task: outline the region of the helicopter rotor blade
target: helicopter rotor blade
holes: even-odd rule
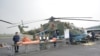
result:
[[[4,20],[0,20],[0,21],[10,24],[15,24]]]
[[[21,20],[22,27],[24,25],[23,22],[23,20]]]
[[[15,26],[6,27],[8,28],[12,28],[17,26],[19,25],[13,25]]]
[[[61,17],[64,18],[93,18],[91,17]]]
[[[85,21],[91,21],[96,22],[100,22],[100,20],[93,20],[85,19],[81,19],[73,18],[75,19],[71,18],[56,18],[58,19],[69,20],[74,20]]]
[[[11,28],[19,26],[17,25],[22,25],[24,28],[24,25],[34,23],[42,21],[43,21],[45,20],[40,20],[31,22],[23,23],[22,19],[21,22],[23,24],[17,24],[6,28]]]
[[[88,19],[89,18],[93,18],[91,17],[60,17],[56,18],[52,16],[51,18],[45,20],[53,20],[57,19],[68,20],[74,20],[85,21],[89,21],[100,22],[100,20],[92,20]],[[87,19],[83,19],[84,18],[87,18]],[[83,18],[81,19],[79,18]]]
[[[22,26],[23,25],[34,23],[47,20],[53,20],[57,19],[68,20],[74,20],[85,21],[89,21],[100,22],[100,20],[94,20],[84,19],[83,18],[91,18],[93,17],[58,17],[58,18],[51,16],[50,18],[41,20],[33,21],[25,23],[24,24],[22,20],[21,23],[22,21]],[[21,24],[16,24],[10,27],[7,28],[10,28],[15,27],[19,25],[21,25]],[[81,19],[79,18],[81,18],[83,19]],[[12,24],[11,22],[10,24]],[[8,23],[9,23],[9,22],[8,21]]]
[[[92,17],[58,17],[59,18],[53,17],[52,15],[50,18],[44,20],[51,20],[52,21],[56,19],[66,19],[66,20],[81,20],[79,18],[92,18]],[[89,20],[84,20],[84,19],[81,19],[85,21],[89,21]],[[77,18],[78,18],[78,19]],[[92,21],[92,20],[91,21]]]
[[[45,21],[47,19],[42,19],[44,20],[39,20],[31,22],[23,23],[25,24],[29,24],[38,22],[43,21]]]

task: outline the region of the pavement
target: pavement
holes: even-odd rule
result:
[[[100,56],[100,49],[99,51],[100,47],[100,41],[96,42],[92,42],[95,44],[89,45],[91,44],[87,45],[82,45],[84,44],[76,45],[67,45],[61,48],[54,48],[56,49],[52,48],[54,49],[40,51],[36,53],[37,52],[32,52],[27,54],[17,55],[20,56]]]
[[[23,47],[20,47],[20,52],[13,55],[14,56],[100,56],[100,40],[98,40],[98,41],[86,43],[83,44],[73,45],[68,44],[61,47],[58,47],[54,48],[54,47],[44,50],[39,50],[35,49],[39,46],[37,45],[38,46],[34,46],[32,45],[33,46],[29,46],[28,45],[29,49],[27,49],[27,52],[23,52],[25,51],[24,47],[25,49],[24,45]],[[11,55],[8,54],[11,53],[6,51],[6,50],[7,49],[3,49],[1,50],[5,50],[5,51],[1,51],[0,49],[0,56],[11,56]],[[1,41],[1,40],[10,44],[12,44],[11,40],[10,42],[11,39],[0,39],[0,43]],[[3,55],[3,53],[1,52],[4,52],[5,55]],[[34,48],[34,52],[33,50]],[[5,53],[9,53],[7,54]]]

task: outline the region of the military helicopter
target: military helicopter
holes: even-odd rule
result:
[[[30,22],[33,23],[42,21],[49,20],[49,22],[42,25],[42,23],[40,28],[39,28],[27,31],[23,31],[25,30],[23,29],[28,27],[23,25],[26,25],[22,23],[24,22],[22,21],[21,20],[22,24],[17,24],[17,25],[13,23],[3,20],[0,20],[2,22],[4,22],[12,25],[14,25],[8,28],[10,28],[18,26],[18,27],[20,31],[20,33],[25,34],[32,35],[33,36],[33,40],[35,40],[35,36],[37,35],[41,36],[41,40],[44,40],[44,35],[46,40],[49,35],[49,39],[51,39],[54,35],[55,37],[55,33],[61,37],[58,39],[62,39],[64,36],[64,29],[70,29],[70,33],[72,33],[74,35],[82,35],[80,36],[74,36],[73,38],[73,42],[77,43],[77,42],[81,41],[79,42],[84,41],[85,37],[86,36],[82,34],[84,33],[83,29],[78,28],[71,23],[67,22],[56,21],[56,19],[63,20],[75,20],[79,21],[77,20],[83,21],[87,21],[100,22],[100,20],[95,20],[81,19],[79,18],[93,18],[91,17],[60,17],[56,18],[52,16],[53,17],[51,17],[47,19],[35,21],[36,22]],[[25,24],[29,24],[31,23],[27,23]],[[86,40],[85,40],[86,42],[88,41]]]
[[[38,22],[48,20],[49,20],[49,22],[45,24],[42,25],[41,23],[41,27],[37,29],[26,31],[24,31],[24,28],[27,28],[27,26],[24,26],[25,24],[23,24],[23,21],[21,21],[22,23],[22,25],[18,24],[19,25],[13,25],[15,24],[4,20],[0,20],[1,21],[15,26],[7,27],[10,28],[17,26],[18,26],[18,27],[20,31],[20,33],[24,34],[33,35],[34,36],[39,34],[46,35],[53,36],[54,33],[58,31],[59,32],[58,35],[64,35],[64,29],[67,29],[65,28],[70,29],[71,29],[71,32],[75,34],[82,33],[83,31],[76,27],[71,23],[67,22],[56,21],[56,19],[61,20],[76,20],[85,21],[89,21],[100,22],[99,20],[94,20],[82,19],[79,18],[93,18],[91,17],[58,17],[58,18],[51,16],[51,17],[47,19],[35,21]],[[30,22],[32,23],[36,23],[34,22]],[[27,24],[31,24],[29,23],[25,23]]]

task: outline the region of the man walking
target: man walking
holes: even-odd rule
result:
[[[13,39],[14,43],[15,53],[18,53],[19,47],[17,44],[18,41],[19,43],[20,37],[18,34],[18,32],[15,32],[15,36],[14,34]]]

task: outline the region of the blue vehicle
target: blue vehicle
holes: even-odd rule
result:
[[[84,42],[88,42],[87,34],[84,33],[84,31],[72,30],[70,30],[70,36],[69,40],[70,38],[70,43],[79,43]]]
[[[85,34],[77,34],[79,35],[74,35],[76,36],[72,37],[73,38],[73,42],[87,42],[88,38],[87,40],[87,35]]]

